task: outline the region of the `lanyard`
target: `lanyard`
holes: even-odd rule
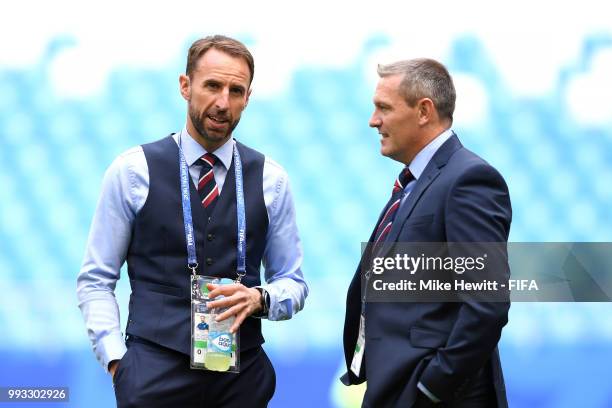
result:
[[[196,247],[190,200],[189,177],[188,166],[181,147],[181,142],[182,130],[178,137],[179,160],[181,188],[181,195],[188,259],[188,267],[195,276],[198,265],[196,253]],[[241,279],[246,273],[246,222],[243,185],[242,163],[238,149],[234,145],[233,152],[236,186],[237,232],[237,283],[240,283]]]

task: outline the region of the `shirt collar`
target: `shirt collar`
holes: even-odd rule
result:
[[[185,160],[190,167],[207,152],[189,133],[184,126],[180,133],[181,147],[185,156]],[[233,156],[234,139],[231,137],[220,147],[212,152],[220,161],[224,165],[226,169],[230,168]]]
[[[450,137],[454,135],[454,132],[449,128],[436,137],[417,154],[408,166],[409,170],[415,178],[415,179],[419,179],[425,168],[433,156],[443,143],[447,141]]]

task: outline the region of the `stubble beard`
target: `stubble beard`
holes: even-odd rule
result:
[[[228,139],[231,135],[233,131],[237,126],[239,122],[239,119],[235,120],[231,122],[227,132],[224,134],[210,134],[205,130],[204,122],[208,115],[208,112],[204,112],[200,115],[193,107],[190,102],[188,109],[188,113],[193,126],[195,129],[204,140],[212,144],[220,144]]]

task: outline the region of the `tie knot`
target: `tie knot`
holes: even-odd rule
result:
[[[206,166],[206,165],[212,168],[218,159],[217,158],[214,154],[210,153],[207,153],[202,156],[201,156],[200,160],[202,163],[202,164]]]
[[[415,179],[408,167],[405,167],[400,173],[394,184],[393,191],[394,194],[404,189],[409,182]]]

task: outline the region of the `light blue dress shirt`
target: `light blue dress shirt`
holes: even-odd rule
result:
[[[77,295],[90,340],[97,358],[106,370],[110,361],[121,359],[126,349],[120,325],[119,310],[114,292],[121,268],[125,261],[131,238],[132,224],[147,199],[149,188],[149,174],[146,159],[141,145],[122,153],[109,167],[104,177],[100,196],[91,226],[85,255],[77,281]],[[264,266],[266,284],[260,286],[268,291],[270,299],[269,320],[287,320],[302,308],[309,291],[301,270],[303,255],[295,219],[295,210],[287,174],[281,166],[266,156],[263,171],[263,194],[269,222],[262,262]],[[184,127],[180,134],[181,145],[195,186],[198,181],[201,165],[195,162],[207,151],[189,135]],[[225,144],[213,152],[219,158],[213,169],[215,180],[221,193],[233,157],[234,139],[230,138]],[[178,142],[178,133],[172,137]]]
[[[416,155],[408,166],[410,171],[414,177],[414,179],[404,187],[404,191],[401,202],[401,205],[403,205],[407,197],[415,186],[416,182],[420,177],[431,159],[440,147],[445,142],[452,136],[454,135],[454,132],[449,128],[435,138]]]

